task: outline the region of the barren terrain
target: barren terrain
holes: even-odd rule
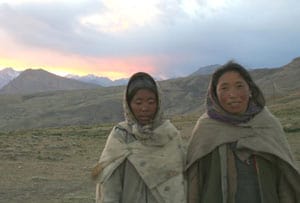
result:
[[[6,133],[0,133],[0,203],[17,203],[21,202],[26,203],[63,203],[76,202],[85,203],[94,202],[95,183],[91,180],[90,175],[91,169],[98,159],[103,148],[106,138],[110,131],[113,124],[105,124],[107,125],[82,126],[59,128],[52,128],[21,131]],[[299,110],[299,99],[297,94],[296,100],[288,100],[295,105],[286,105],[286,101],[278,102],[270,108],[281,120],[286,131],[287,136],[299,167],[300,159],[300,128],[299,123],[300,119]],[[173,118],[173,122],[182,132],[185,138],[189,135],[193,125],[196,123],[197,116],[179,117]]]

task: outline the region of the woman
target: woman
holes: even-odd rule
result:
[[[208,89],[207,100],[207,112],[200,117],[194,129],[188,146],[187,163],[188,199],[188,203],[286,203],[293,203],[300,202],[300,178],[299,171],[295,165],[288,143],[281,126],[277,119],[271,114],[265,106],[265,100],[263,95],[258,87],[253,81],[248,72],[240,65],[234,62],[230,61],[214,72]]]
[[[108,203],[179,203],[186,202],[183,174],[184,161],[183,146],[179,132],[168,120],[163,120],[162,115],[160,92],[156,83],[152,77],[146,73],[140,72],[133,75],[130,79],[127,86],[123,103],[125,115],[125,121],[118,124],[112,129],[93,175],[96,176],[99,174],[96,196],[96,202]]]

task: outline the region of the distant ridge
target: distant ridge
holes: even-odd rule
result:
[[[117,86],[126,85],[128,81],[129,80],[125,78],[121,79],[115,80],[114,81],[106,77],[102,77],[96,76],[92,74],[84,75],[86,76],[82,76],[72,75],[70,74],[64,77],[68,78],[73,79],[84,82],[89,83],[95,84],[106,87],[113,86]]]
[[[201,75],[205,75],[212,74],[215,70],[221,66],[222,65],[216,64],[212,65],[210,65],[202,67],[201,67],[196,71],[189,75],[192,76]]]
[[[38,69],[34,70],[32,69],[28,69],[19,74],[19,76],[15,78],[6,85],[0,90],[0,94],[28,94],[42,92],[61,90],[69,90],[84,89],[88,89],[100,87],[99,85],[86,83],[71,79],[66,78],[53,74],[42,69]]]
[[[12,68],[8,67],[10,68],[5,68],[1,70],[0,71],[0,89],[7,84],[12,80],[17,77],[20,73],[20,71],[16,71]]]
[[[118,122],[124,119],[122,108],[122,102],[125,86],[118,86],[116,87],[105,87],[90,89],[67,91],[57,91],[28,94],[0,95],[0,131],[6,131],[22,129],[51,127],[77,125],[90,125],[111,122]],[[158,81],[163,93],[162,102],[166,117],[170,118],[175,115],[198,115],[205,110],[205,98],[209,81],[211,74],[207,75],[198,75]],[[285,98],[288,97],[295,106],[299,107],[300,91],[300,58],[296,58],[289,63],[281,67],[275,68],[253,69],[249,71],[255,81],[264,93],[267,101],[267,106],[278,99],[282,101],[277,105],[287,105]],[[293,113],[300,115],[297,107]]]

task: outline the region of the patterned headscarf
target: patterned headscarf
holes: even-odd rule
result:
[[[206,101],[207,114],[208,114],[210,118],[224,122],[230,123],[234,125],[247,122],[250,120],[264,108],[265,104],[265,100],[263,95],[259,87],[255,84],[250,75],[246,69],[240,65],[230,60],[229,62],[222,66],[213,73],[208,89]],[[250,89],[251,94],[246,112],[240,115],[232,114],[224,110],[220,104],[217,96],[216,89],[218,82],[219,78],[225,73],[229,72],[232,71],[239,73],[247,83]]]
[[[161,93],[157,83],[155,81],[149,74],[142,72],[138,72],[133,75],[129,80],[124,96],[123,104],[124,112],[125,119],[129,126],[131,126],[133,134],[140,140],[154,139],[153,134],[153,130],[157,127],[162,124],[163,119],[163,113],[161,109],[161,99],[160,97]],[[136,93],[136,92],[141,89],[147,89],[155,93],[155,94],[157,98],[157,110],[154,118],[152,122],[147,125],[143,125],[143,126],[139,124],[131,110],[129,105],[131,100]]]

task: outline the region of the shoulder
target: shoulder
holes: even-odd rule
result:
[[[205,113],[200,116],[200,117],[197,121],[193,129],[192,133],[191,140],[195,139],[195,137],[200,136],[197,134],[201,134],[202,136],[209,135],[213,133],[219,134],[217,133],[224,130],[225,128],[229,126],[229,125],[223,122],[218,121],[214,119],[212,119]]]
[[[167,136],[171,139],[178,137],[180,137],[180,133],[178,129],[175,126],[170,120],[164,120],[161,125],[154,130],[156,132],[160,134],[169,135]]]
[[[122,143],[125,143],[126,141],[126,137],[128,134],[127,130],[126,129],[122,124],[123,123],[118,123],[117,125],[113,126],[112,130],[111,130],[106,142],[107,145],[109,143],[113,141],[111,140],[115,140],[114,143],[117,140]]]
[[[282,128],[282,126],[279,120],[276,116],[271,113],[267,107],[265,107],[262,111],[253,118],[249,123],[255,127],[266,127],[280,129]]]
[[[174,132],[179,132],[177,128],[175,126],[170,120],[165,120],[163,123],[163,124],[169,131]]]

